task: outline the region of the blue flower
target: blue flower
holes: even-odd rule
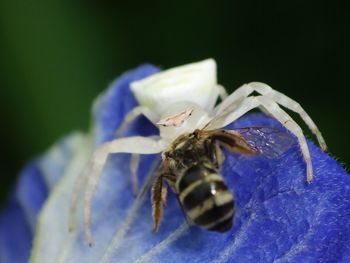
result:
[[[17,186],[7,206],[0,216],[0,262],[27,262],[28,258],[34,262],[218,262],[350,262],[350,177],[336,161],[309,141],[314,168],[314,184],[306,184],[305,165],[296,143],[281,156],[274,159],[228,154],[221,171],[234,194],[236,202],[236,213],[232,230],[226,233],[212,233],[187,224],[175,195],[170,192],[159,233],[151,234],[152,225],[151,206],[148,196],[137,199],[133,198],[129,168],[130,156],[124,153],[110,156],[93,202],[92,232],[96,243],[91,249],[85,240],[81,201],[75,219],[77,228],[70,234],[68,230],[69,209],[72,192],[80,189],[73,186],[77,176],[96,146],[112,139],[125,114],[135,106],[136,102],[129,90],[129,83],[159,71],[151,65],[145,65],[125,74],[113,83],[107,91],[97,99],[93,112],[94,120],[91,131],[87,134],[75,133],[62,140],[48,152],[30,163],[23,171]],[[231,127],[263,126],[282,127],[274,120],[259,113],[243,117],[234,123]],[[129,135],[140,134],[144,136],[156,134],[157,130],[143,117],[139,117],[125,134]],[[144,182],[156,163],[156,155],[142,156],[139,173],[140,181]]]

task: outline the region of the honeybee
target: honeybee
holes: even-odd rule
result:
[[[220,129],[208,131],[203,129],[198,129],[193,132],[179,136],[172,144],[169,150],[164,152],[161,167],[152,187],[152,202],[154,206],[154,227],[153,231],[156,232],[160,225],[160,221],[166,194],[165,181],[177,195],[180,203],[189,221],[209,231],[224,232],[231,229],[235,212],[235,203],[233,195],[227,186],[224,177],[221,175],[219,170],[224,160],[223,148],[235,153],[246,155],[255,155],[264,154],[267,158],[277,157],[287,150],[293,143],[292,137],[285,132],[275,128],[263,127],[250,127],[246,128],[230,130]]]

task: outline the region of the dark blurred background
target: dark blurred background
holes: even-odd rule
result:
[[[151,0],[142,2],[130,1],[18,0],[6,1],[0,2],[0,33],[1,137],[0,152],[1,156],[0,197],[1,202],[11,189],[20,170],[27,161],[44,151],[58,139],[68,132],[78,129],[86,130],[90,119],[90,107],[93,100],[119,74],[146,61],[165,68],[212,57],[218,61],[219,81],[231,91],[245,82],[257,80],[265,82],[300,102],[319,126],[329,146],[331,154],[346,165],[350,163],[350,154],[348,149],[349,119],[349,29],[348,18],[350,11],[343,1],[176,1],[171,2]]]

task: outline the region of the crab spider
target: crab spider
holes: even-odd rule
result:
[[[160,136],[156,138],[138,136],[116,139],[104,144],[97,149],[79,177],[86,179],[86,186],[84,194],[84,219],[86,236],[89,246],[93,244],[91,229],[91,201],[101,177],[103,168],[109,154],[116,153],[132,153],[134,158],[131,165],[133,189],[136,190],[137,178],[136,174],[138,155],[145,154],[164,153],[176,138],[183,134],[192,132],[198,129],[211,130],[222,128],[233,122],[246,113],[255,108],[259,108],[276,119],[293,134],[297,137],[299,146],[306,165],[306,171],[307,182],[311,183],[313,178],[312,161],[306,140],[300,127],[280,106],[280,105],[299,114],[302,119],[316,136],[322,149],[326,151],[326,144],[319,130],[310,117],[297,102],[263,83],[255,82],[245,84],[228,96],[223,87],[217,84],[216,75],[216,63],[212,58],[200,62],[186,65],[167,70],[131,84],[131,89],[140,105],[128,113],[117,132],[119,135],[138,115],[143,115],[159,128]],[[159,222],[165,190],[160,183],[155,180],[152,196],[159,197],[157,200],[153,200],[153,216],[155,222]],[[71,214],[74,212],[78,197],[74,196],[71,207]],[[216,106],[215,105],[220,96],[222,102]],[[254,91],[260,95],[251,96]]]

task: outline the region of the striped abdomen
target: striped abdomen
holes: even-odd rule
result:
[[[178,179],[176,183],[176,186],[179,197],[179,199],[186,214],[191,221],[203,228],[213,231],[224,232],[229,230],[232,226],[232,222],[234,214],[234,202],[232,193],[228,189],[222,177],[215,169],[211,168],[211,163],[205,164],[198,164],[191,167],[182,174]]]

